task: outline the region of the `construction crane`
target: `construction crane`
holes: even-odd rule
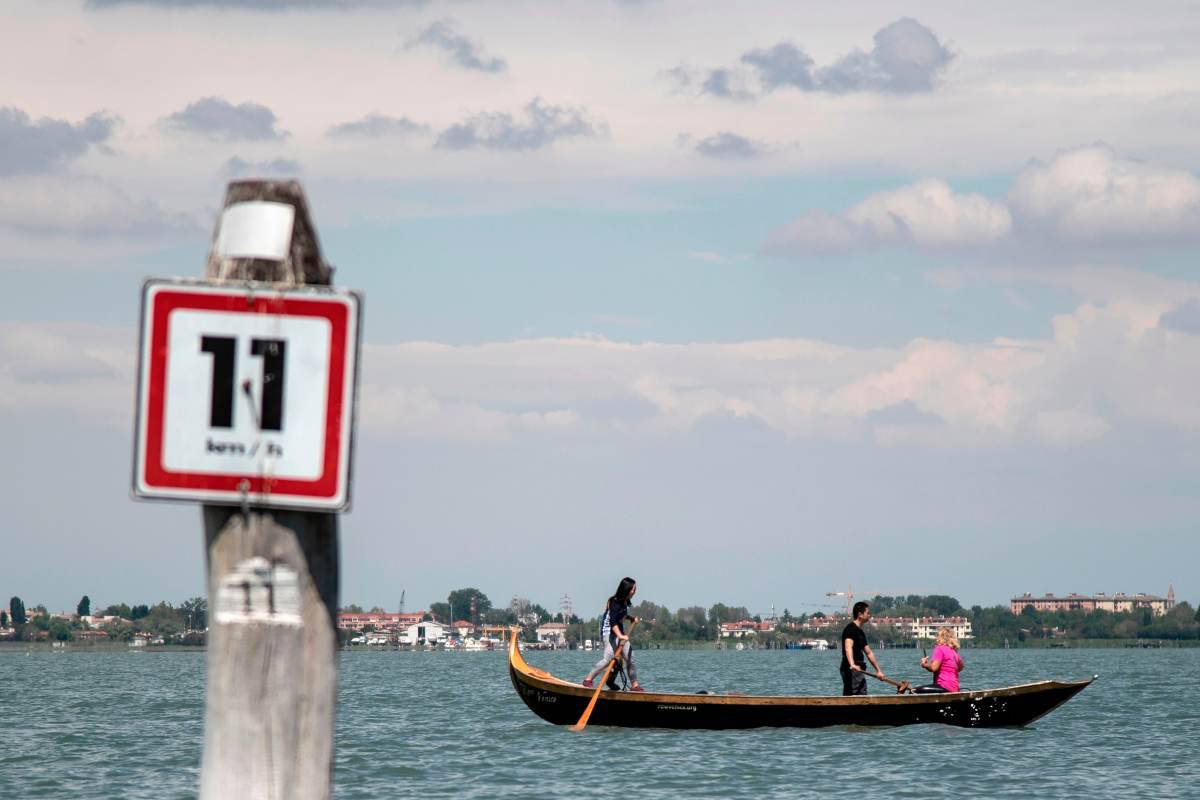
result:
[[[855,596],[864,597],[887,596],[893,597],[911,595],[927,595],[931,592],[927,590],[878,590],[854,592],[853,587],[848,587],[846,591],[828,592],[824,593],[826,597],[845,597],[847,616],[851,618],[852,612],[853,600]]]

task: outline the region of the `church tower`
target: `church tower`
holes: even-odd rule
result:
[[[1168,592],[1166,598],[1166,604],[1167,610],[1174,608],[1175,604],[1175,595],[1173,587],[1173,584],[1169,584]]]

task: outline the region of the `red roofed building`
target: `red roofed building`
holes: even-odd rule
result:
[[[754,636],[761,632],[770,632],[775,630],[775,623],[772,619],[757,623],[753,620],[743,620],[738,622],[720,623],[720,637],[725,638],[741,638],[745,636]]]
[[[374,630],[400,633],[408,629],[412,625],[421,621],[427,612],[421,611],[412,613],[394,613],[378,612],[356,613],[339,613],[337,625],[341,629],[357,631],[363,631],[369,627]]]

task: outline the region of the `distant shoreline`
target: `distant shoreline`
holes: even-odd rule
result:
[[[977,646],[964,642],[963,650],[978,650],[1125,649],[1132,650],[1155,649],[1191,649],[1200,647],[1199,640],[1094,639],[1073,640],[1036,640],[1010,644],[1007,649],[1002,645]],[[133,647],[124,641],[102,642],[66,642],[58,646],[49,641],[29,642],[0,641],[0,653],[14,653],[30,651],[47,652],[122,652],[139,653],[206,652],[206,646],[186,645],[158,645]],[[685,641],[676,642],[653,642],[638,646],[638,650],[710,650],[714,652],[736,652],[759,651],[767,652],[769,648],[748,646],[742,651],[737,651],[731,644],[718,648],[714,642]],[[439,649],[429,650],[422,648],[400,648],[392,646],[341,646],[340,652],[457,652]],[[838,654],[833,650],[821,651],[789,650],[773,647],[772,652],[822,652],[833,657]],[[882,650],[911,650],[915,647],[889,647]],[[480,652],[504,652],[504,647]]]

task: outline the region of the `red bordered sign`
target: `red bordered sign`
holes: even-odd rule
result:
[[[133,484],[134,497],[341,511],[349,507],[360,323],[360,295],[316,286],[281,290],[258,284],[212,284],[151,279],[143,287],[137,418]]]

